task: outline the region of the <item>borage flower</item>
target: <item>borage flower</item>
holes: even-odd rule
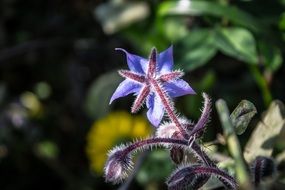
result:
[[[139,56],[128,53],[125,49],[118,48],[115,50],[120,50],[126,53],[128,66],[130,70],[120,70],[119,73],[122,77],[126,78],[118,87],[112,96],[110,102],[118,98],[131,94],[135,94],[136,98],[131,109],[132,113],[137,112],[144,103],[145,101],[148,109],[147,116],[149,120],[154,126],[158,126],[161,121],[165,111],[167,112],[170,118],[174,117],[173,108],[170,98],[182,96],[188,94],[195,94],[194,90],[184,80],[180,79],[184,73],[181,71],[173,71],[173,49],[171,45],[168,49],[157,55],[157,51],[154,47],[151,52],[148,60]]]
[[[109,153],[107,161],[105,165],[105,177],[108,182],[118,183],[126,179],[133,169],[133,155],[137,152],[151,149],[158,146],[170,149],[170,156],[175,163],[180,165],[167,181],[168,189],[183,189],[190,188],[197,189],[206,183],[211,176],[216,176],[228,189],[237,189],[235,179],[217,167],[215,163],[211,160],[196,141],[201,137],[210,118],[211,102],[207,94],[203,93],[204,103],[204,107],[201,115],[197,123],[193,123],[179,116],[175,112],[174,104],[171,98],[181,96],[187,94],[195,94],[193,90],[185,81],[181,79],[183,72],[179,71],[173,71],[172,47],[171,47],[158,55],[156,49],[152,49],[148,60],[138,56],[129,53],[122,49],[117,49],[126,52],[128,65],[130,70],[123,70],[119,71],[120,75],[126,78],[119,86],[112,97],[110,103],[117,98],[132,94],[137,95],[132,107],[132,112],[136,112],[145,102],[148,108],[147,117],[154,126],[158,126],[162,119],[165,111],[170,120],[157,128],[156,136],[149,138],[135,141],[129,144],[116,147]],[[197,158],[197,164],[193,165],[187,162],[186,155],[191,151]]]

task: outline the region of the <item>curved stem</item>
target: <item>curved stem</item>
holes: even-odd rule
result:
[[[170,99],[165,93],[162,89],[162,88],[157,81],[153,80],[150,80],[151,84],[155,90],[155,91],[161,100],[162,103],[167,113],[167,114],[171,120],[176,126],[179,130],[184,138],[185,139],[189,139],[189,136],[185,129],[182,126],[179,121],[177,116],[176,115],[172,104],[169,99]]]
[[[203,93],[202,95],[204,99],[204,104],[202,113],[198,121],[194,127],[191,131],[189,135],[191,137],[193,135],[195,135],[203,130],[204,130],[205,127],[209,120],[211,111],[211,101],[209,97],[206,93]]]
[[[188,146],[188,141],[184,140],[177,139],[165,138],[149,138],[151,139],[147,139],[135,142],[131,144],[123,150],[123,152],[122,156],[125,156],[131,152],[137,149],[142,148],[145,146],[148,146],[162,144],[168,144],[184,146]]]
[[[216,165],[207,155],[195,141],[192,145],[191,149],[192,147],[192,149],[199,158],[205,165],[213,167],[217,167]]]
[[[182,146],[186,146],[187,148],[191,148],[192,150],[205,165],[213,167],[216,167],[215,163],[203,152],[199,145],[195,142],[193,142],[191,147],[189,147],[189,142],[186,140],[177,139],[167,138],[149,138],[151,139],[147,139],[135,142],[131,144],[124,149],[123,148],[121,156],[124,157],[132,152],[136,150],[141,149],[145,147],[151,147],[152,145],[156,145],[160,144],[161,145],[168,144]]]
[[[246,163],[245,163],[240,145],[237,137],[231,122],[229,114],[229,111],[225,101],[221,99],[216,102],[216,106],[221,122],[227,142],[230,153],[234,159],[235,161],[235,166],[237,178],[240,184],[240,189],[253,189],[247,169]]]
[[[197,166],[197,167],[193,169],[193,173],[198,173],[202,174],[215,175],[227,188],[232,189],[237,189],[237,187],[236,180],[231,176],[225,172],[217,168],[213,167],[209,167]]]

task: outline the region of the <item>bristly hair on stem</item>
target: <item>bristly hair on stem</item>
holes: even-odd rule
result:
[[[211,107],[211,100],[209,96],[205,93],[202,93],[202,95],[204,99],[204,104],[200,118],[197,123],[194,127],[195,128],[191,129],[189,136],[193,136],[195,134],[196,138],[197,137],[203,136],[202,135],[207,123],[208,123],[210,119]]]

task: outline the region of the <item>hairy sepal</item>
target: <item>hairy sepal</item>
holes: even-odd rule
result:
[[[191,189],[197,189],[204,185],[206,183],[210,176],[214,176],[218,178],[224,185],[227,189],[237,189],[237,187],[235,179],[222,170],[215,167],[211,167],[196,165],[183,165],[177,168],[171,175],[167,181],[168,188],[173,190],[193,188]]]

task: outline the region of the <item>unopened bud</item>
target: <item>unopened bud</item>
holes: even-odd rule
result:
[[[132,163],[130,158],[126,154],[126,156],[119,150],[110,155],[107,161],[104,169],[105,173],[105,178],[107,182],[113,182],[114,184],[122,182],[128,175],[129,172],[132,168]]]
[[[276,169],[276,167],[274,161],[270,158],[262,156],[258,156],[255,160],[253,164],[253,172],[255,185],[258,186],[261,180],[262,180],[265,178],[270,177],[275,173]]]
[[[209,179],[209,175],[202,175],[198,173],[196,173],[194,168],[190,167],[183,167],[181,168],[180,168],[173,173],[167,181],[168,189],[170,190],[193,189],[197,189],[204,185],[207,181]]]

